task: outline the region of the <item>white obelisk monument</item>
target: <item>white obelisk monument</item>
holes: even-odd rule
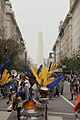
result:
[[[37,56],[37,64],[38,68],[42,63],[43,65],[43,43],[42,36],[42,32],[39,32],[38,35],[38,43]]]

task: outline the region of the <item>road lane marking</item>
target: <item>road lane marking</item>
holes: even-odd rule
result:
[[[48,120],[63,120],[62,117],[54,116],[48,116]]]
[[[63,96],[61,94],[61,97],[73,107],[74,107],[74,104],[73,104],[67,99]]]
[[[48,114],[56,114],[63,115],[74,116],[76,114],[72,113],[68,113],[56,112],[49,111]]]
[[[11,111],[12,109],[12,103],[7,109],[7,111]]]

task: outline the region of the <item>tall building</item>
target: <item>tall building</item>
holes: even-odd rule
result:
[[[70,11],[70,12],[72,15],[72,55],[73,57],[79,55],[80,55],[80,0],[75,0],[75,4],[74,5]]]
[[[25,44],[23,39],[22,34],[18,25],[16,21],[15,15],[12,9],[12,6],[10,0],[5,0],[5,8],[4,21],[5,37],[6,40],[10,39],[16,41],[20,46],[21,50],[23,50],[22,54],[19,55],[21,56],[18,56],[22,59],[25,59],[25,51],[26,49]]]
[[[80,0],[69,0],[70,2],[70,9],[67,15],[66,16],[65,20],[62,22],[61,20],[60,24],[61,23],[59,27],[59,33],[58,38],[60,39],[58,42],[56,39],[56,41],[53,47],[54,55],[54,61],[56,61],[56,63],[59,63],[60,60],[65,60],[63,59],[69,58],[67,59],[74,57],[72,58],[76,57],[75,58],[79,57],[80,59]],[[59,48],[60,45],[60,50]],[[59,42],[60,41],[60,44]]]
[[[42,63],[43,65],[43,43],[42,36],[42,32],[39,32],[38,35],[38,48],[37,52],[38,50],[37,55],[37,64],[38,68]]]
[[[72,52],[72,42],[71,44],[72,34],[71,36],[72,32],[71,34],[72,28],[72,24],[71,23],[72,15],[71,17],[70,13],[68,13],[64,21],[63,25],[64,33],[63,46],[63,58],[62,56],[63,59],[67,57],[67,58],[71,58]]]
[[[62,60],[63,60],[67,58],[71,58],[72,54],[72,26],[71,22],[72,16],[69,12],[66,16],[65,20],[62,22],[64,23],[60,22],[61,23],[59,29],[59,33],[54,46],[53,48],[54,54],[54,61],[57,63],[55,64],[59,64],[61,61]]]
[[[70,9],[71,9],[76,0],[70,0]]]
[[[16,20],[14,12],[12,10],[12,6],[10,1],[8,0],[6,0],[5,3],[5,17],[4,15],[5,19],[4,23],[5,31],[5,35],[6,39],[15,38],[13,39],[18,38],[16,39],[20,41],[20,38],[22,38],[21,31],[20,33],[20,28],[19,28],[17,23]]]
[[[5,0],[0,0],[0,37],[1,39],[4,35],[4,19],[5,7]]]

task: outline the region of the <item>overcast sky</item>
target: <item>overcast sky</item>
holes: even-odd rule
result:
[[[65,17],[69,9],[69,5],[68,1],[70,0],[11,0],[12,4],[13,10],[15,13],[16,19],[20,29],[22,33],[22,35],[25,41],[28,52],[28,56],[30,56],[34,62],[35,64],[37,61],[37,51],[38,33],[39,31],[43,32],[43,36],[44,50],[44,58],[48,58],[49,52],[51,51],[58,34],[58,30],[59,22],[60,20],[64,20]]]

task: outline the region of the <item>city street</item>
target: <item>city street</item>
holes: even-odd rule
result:
[[[80,0],[25,0],[23,3],[23,0],[0,0],[0,120],[58,120],[80,120],[80,63]]]
[[[48,107],[48,116],[50,120],[53,120],[54,117],[54,120],[76,120],[74,115],[73,108],[73,104],[70,104],[72,103],[68,101],[68,100],[70,96],[69,87],[69,83],[67,82],[65,82],[66,87],[65,85],[64,90],[64,95],[62,96],[60,96],[57,98],[58,97],[54,98],[53,96],[52,100],[49,100]],[[0,103],[0,120],[17,120],[16,113],[16,111],[11,112],[11,113],[6,111],[8,107],[6,104],[7,99],[4,99],[0,100],[1,105]]]

